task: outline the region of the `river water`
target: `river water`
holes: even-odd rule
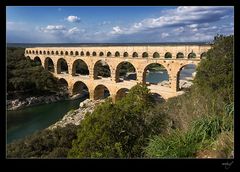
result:
[[[64,115],[65,114],[72,109],[77,109],[79,106],[80,102],[81,102],[85,99],[83,98],[75,100],[65,100],[49,104],[38,105],[22,109],[23,110],[7,111],[7,143],[9,143],[17,139],[22,138],[35,132],[39,130],[41,130],[48,127],[56,122],[61,119]],[[168,80],[168,76],[166,72],[162,71],[163,72],[151,72],[147,74],[146,79],[147,82],[155,83],[160,82],[164,80]]]

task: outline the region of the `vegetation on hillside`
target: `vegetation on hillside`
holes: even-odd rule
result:
[[[59,88],[57,80],[50,72],[44,69],[41,65],[34,61],[25,57],[24,56],[24,49],[22,48],[7,48],[7,93],[8,99],[16,98],[17,97],[22,96],[35,95],[39,94],[41,95],[46,94],[50,94],[51,92],[55,92],[59,90],[58,88]]]

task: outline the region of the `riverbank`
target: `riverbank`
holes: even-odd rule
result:
[[[105,101],[104,99],[100,100],[93,100],[87,99],[80,103],[79,108],[75,110],[71,110],[60,120],[54,124],[48,127],[47,129],[51,129],[50,130],[54,129],[58,127],[64,127],[68,124],[70,124],[79,125],[80,123],[84,118],[87,113],[91,113],[93,112],[97,105]]]
[[[47,96],[34,96],[22,99],[23,98],[20,98],[12,100],[7,100],[7,110],[17,110],[32,106],[42,104],[46,104],[56,102],[61,100],[65,100],[69,99],[68,96],[68,94],[64,93],[60,93],[56,94]]]

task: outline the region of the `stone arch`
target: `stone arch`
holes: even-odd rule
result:
[[[83,75],[89,75],[89,71],[88,66],[86,62],[80,59],[76,59],[78,60],[75,60],[72,66],[72,76],[76,76],[76,74]]]
[[[39,54],[42,54],[42,51],[39,51]]]
[[[46,51],[43,51],[44,56],[46,53]]]
[[[63,50],[62,52],[61,50],[60,55],[64,55]]]
[[[76,81],[73,86],[72,89],[72,95],[79,94],[80,94],[81,98],[82,97],[88,96],[86,97],[89,98],[89,90],[87,86],[84,82],[80,81]]]
[[[31,50],[29,50],[29,54],[31,54]]]
[[[65,55],[68,55],[69,54],[68,51],[65,51]]]
[[[176,56],[176,58],[184,58],[184,54],[182,52],[178,52]]]
[[[124,97],[126,96],[126,95],[129,91],[130,90],[126,88],[123,88],[119,89],[116,93],[115,101],[116,99],[116,101],[120,100]]]
[[[102,77],[106,78],[107,77],[111,77],[111,70],[109,65],[103,60],[98,60],[94,65],[94,70],[93,68],[94,74],[94,79],[101,79]]]
[[[59,52],[57,51],[54,53],[57,55],[59,55]]]
[[[142,55],[143,58],[148,58],[148,53],[147,52],[143,52]]]
[[[78,56],[79,54],[79,52],[77,51],[75,51],[75,56]]]
[[[153,54],[153,58],[160,58],[160,56],[158,52],[154,52]]]
[[[132,57],[135,58],[133,57],[138,57],[138,53],[137,52],[133,52]]]
[[[35,54],[35,51],[33,49],[32,54]]]
[[[67,81],[68,80],[63,79],[65,78],[61,78],[58,80],[58,84],[60,88],[62,91],[66,91],[67,93],[68,89],[68,85],[69,85]]]
[[[123,56],[126,57],[128,57],[128,53],[126,52],[124,52]]]
[[[57,74],[64,73],[64,72],[68,73],[68,66],[67,61],[63,58],[59,58],[57,61]]]
[[[70,55],[73,56],[74,55],[72,50],[71,52],[70,50]]]
[[[188,54],[188,58],[190,59],[191,58],[196,58],[196,54],[193,52],[192,52]]]
[[[187,64],[186,64],[180,67],[180,68],[177,73],[176,82],[177,80],[177,88],[176,86],[177,91],[178,91],[185,87],[185,88],[187,87],[183,85],[191,85],[192,82],[189,81],[193,80],[190,78],[194,78],[196,73],[196,69],[197,65],[193,63],[189,63]],[[187,71],[188,70],[190,71]]]
[[[54,51],[51,51],[51,55],[54,55]]]
[[[80,54],[82,56],[84,56],[84,52],[82,50]]]
[[[90,56],[90,52],[88,50],[86,53],[86,56]]]
[[[111,52],[107,52],[107,57],[111,57],[112,56]]]
[[[99,56],[104,56],[104,54],[105,53],[101,52],[100,51]]]
[[[36,50],[36,54],[38,55],[38,50]]]
[[[132,63],[123,61],[124,62],[121,62],[117,65],[116,70],[115,80],[116,82],[120,82],[126,80],[136,80],[137,78],[137,73],[136,69]],[[131,73],[128,73],[129,72]]]
[[[117,50],[115,53],[115,57],[120,57],[120,54]]]
[[[96,56],[98,54],[94,51],[92,54],[92,56]]]
[[[26,50],[26,54],[28,54],[28,50]]]
[[[54,69],[54,65],[53,60],[49,57],[47,57],[44,62],[44,68],[49,71],[51,72],[55,72]]]
[[[110,96],[110,90],[105,86],[101,84],[99,85],[97,85],[94,90],[94,100],[103,99],[109,96]]]
[[[207,57],[207,53],[206,52],[203,52],[202,54],[201,52],[200,59],[205,59]]]
[[[47,51],[47,55],[50,55],[50,51]]]
[[[158,63],[151,63],[146,66],[145,67],[143,71],[143,84],[151,85],[154,84],[152,85],[170,86],[169,79],[170,81],[170,76],[166,67],[165,66],[165,65]]]
[[[164,56],[166,58],[172,58],[172,54],[170,52],[166,52]]]
[[[35,61],[37,65],[41,65],[42,64],[41,60],[37,55],[34,59],[34,63]]]

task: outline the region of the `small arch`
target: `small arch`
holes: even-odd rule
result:
[[[54,55],[54,51],[51,51],[51,55]]]
[[[116,74],[115,78],[116,82],[120,82],[126,80],[136,80],[137,78],[136,70],[134,66],[129,62],[122,62],[118,64],[116,68]]]
[[[104,54],[105,53],[101,52],[100,51],[99,56],[104,56]]]
[[[92,56],[96,56],[97,55],[95,51],[92,53]]]
[[[61,51],[60,54],[63,55],[64,55],[63,51]]]
[[[50,51],[47,51],[47,55],[50,55]]]
[[[34,61],[37,65],[41,65],[42,64],[41,60],[37,55],[34,59]]]
[[[133,59],[135,57],[138,57],[138,53],[136,52],[135,51],[132,55]]]
[[[177,58],[184,58],[184,54],[181,52],[177,53],[176,59]]]
[[[203,52],[200,57],[201,59],[205,59],[207,57],[207,53],[205,52]]]
[[[68,65],[65,59],[64,58],[60,58],[59,60],[58,58],[57,65],[57,74],[66,73],[68,73]]]
[[[163,57],[168,58],[172,58],[172,54],[169,52],[165,53],[165,56]]]
[[[60,52],[56,51],[56,55],[59,55],[59,53]]]
[[[120,100],[128,94],[129,90],[130,89],[124,88],[122,88],[118,90],[116,94],[116,99],[115,97],[116,101]]]
[[[82,50],[80,54],[82,56],[84,56],[84,52]]]
[[[65,55],[68,55],[69,54],[68,51],[65,51]]]
[[[52,72],[54,72],[54,64],[52,59],[48,57],[47,57],[44,62],[44,68],[49,71]]]
[[[78,59],[74,61],[72,68],[72,76],[83,75],[89,75],[89,70],[87,65],[83,60],[79,59]]]
[[[86,53],[86,56],[90,56],[90,52],[88,50]]]
[[[26,50],[26,54],[28,54],[28,50]]]
[[[190,52],[192,53],[189,53],[188,58],[196,58],[196,54],[194,52]]]
[[[111,57],[111,52],[108,52],[107,55],[107,57]]]
[[[119,57],[120,55],[121,54],[117,51],[116,53],[115,51],[115,57]]]
[[[111,71],[109,65],[103,60],[99,60],[95,63],[94,68],[94,79],[99,79],[104,78],[111,77]]]
[[[158,52],[154,52],[153,57],[154,58],[160,58],[160,56]]]
[[[79,52],[77,51],[75,51],[75,56],[78,56],[79,54]]]
[[[148,58],[148,53],[146,52],[145,51],[142,55],[143,58]]]
[[[128,57],[128,53],[126,52],[124,52],[123,56],[126,57]]]
[[[39,54],[42,54],[42,51],[39,51]]]
[[[78,94],[82,97],[90,98],[89,97],[89,90],[87,86],[84,82],[80,81],[76,81],[78,82],[75,82],[73,86],[72,95],[74,95]]]
[[[32,54],[35,54],[35,51],[33,49]]]
[[[110,96],[110,92],[108,88],[105,86],[101,84],[97,86],[96,86],[94,90],[94,100],[103,99],[108,98],[106,97]]]
[[[70,51],[70,55],[73,56],[73,51]]]
[[[38,50],[36,50],[36,54],[38,55]]]
[[[46,51],[43,51],[43,54],[46,55]]]

